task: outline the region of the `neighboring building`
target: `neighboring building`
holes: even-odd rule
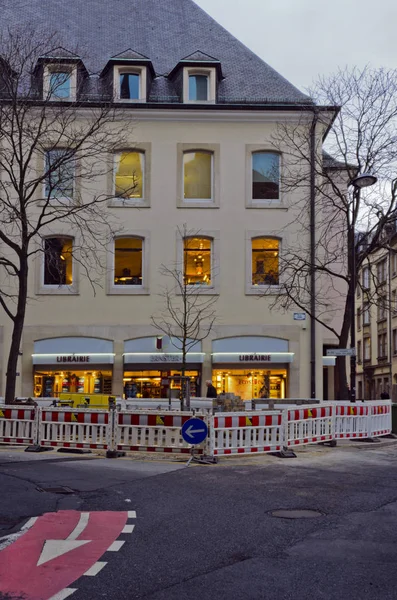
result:
[[[388,231],[384,236],[382,243],[384,247],[377,250],[371,255],[358,273],[358,283],[356,295],[356,339],[357,361],[357,399],[379,399],[382,392],[388,393],[390,397],[397,398],[397,235],[389,225]]]
[[[288,167],[288,153],[276,152],[271,140],[279,121],[300,122],[306,113],[309,126],[314,106],[310,100],[232,36],[190,0],[120,0],[116,2],[31,0],[21,12],[8,0],[2,10],[2,21],[11,25],[27,21],[46,24],[48,31],[67,32],[64,48],[52,49],[36,70],[39,91],[57,78],[59,100],[79,101],[81,105],[114,96],[114,102],[128,118],[136,120],[136,133],[129,145],[114,156],[114,181],[102,180],[103,189],[115,191],[107,210],[124,224],[124,233],[116,238],[108,254],[108,270],[95,297],[73,258],[74,232],[60,229],[44,240],[44,255],[36,260],[30,272],[30,294],[34,299],[28,307],[21,351],[18,395],[50,396],[65,391],[97,392],[157,397],[165,392],[181,358],[171,339],[157,340],[159,333],[151,324],[151,316],[159,310],[158,293],[165,280],[159,273],[159,265],[185,261],[187,275],[203,294],[216,295],[219,320],[208,338],[192,348],[188,359],[193,395],[204,393],[203,381],[212,378],[219,392],[232,392],[246,399],[259,396],[265,386],[272,397],[310,397],[310,320],[294,320],[292,309],[288,314],[269,309],[271,298],[280,290],[278,259],[286,239],[306,235],[292,217],[303,200],[303,189],[287,193],[280,188],[280,172]],[[5,366],[10,340],[10,324],[0,312],[0,395],[4,394]],[[317,397],[322,397],[323,345],[334,342],[317,326],[316,331],[316,373]],[[334,107],[318,107],[323,118],[315,133],[321,141],[336,112]],[[179,238],[176,231],[185,224],[197,233],[187,241]],[[62,195],[73,199],[73,180]],[[84,46],[84,56],[75,56],[74,51]],[[265,289],[269,297],[259,298]]]

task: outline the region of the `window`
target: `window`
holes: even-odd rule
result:
[[[359,364],[362,362],[362,343],[363,342],[359,341],[357,343],[357,360]]]
[[[126,102],[146,102],[146,96],[147,76],[146,67],[132,66],[115,66],[113,74],[114,80],[114,96],[116,100]]]
[[[397,274],[397,251],[395,250],[390,249],[390,253],[391,267],[392,276],[396,276]]]
[[[360,330],[361,330],[362,324],[362,314],[361,309],[358,309],[357,314],[357,329]]]
[[[119,74],[120,79],[119,83],[120,87],[120,99],[133,100],[138,100],[140,97],[140,73],[133,73],[123,72]]]
[[[364,267],[362,273],[362,283],[363,289],[369,289],[369,267]]]
[[[193,285],[210,286],[212,282],[212,240],[204,237],[188,237],[183,239],[184,247],[184,274],[185,282],[189,285]]]
[[[189,77],[189,101],[208,101],[208,97],[209,79],[208,75],[198,74],[190,74]]]
[[[386,333],[383,333],[378,335],[378,358],[385,358],[387,355],[387,338]]]
[[[386,297],[384,296],[379,296],[378,299],[378,321],[384,320],[387,316],[386,312]]]
[[[124,200],[141,201],[144,197],[144,181],[145,159],[145,153],[136,151],[130,152],[126,151],[115,154],[115,170],[114,193],[115,198]]]
[[[51,100],[68,99],[71,97],[71,79],[70,72],[50,72],[50,96]]]
[[[396,314],[397,312],[397,291],[395,288],[392,292],[391,311],[392,309],[393,314]]]
[[[74,171],[75,169],[74,154],[72,150],[64,149],[54,149],[46,152],[45,159],[45,170],[46,174],[45,183],[45,197],[60,200],[69,200],[73,199],[74,191]]]
[[[392,334],[393,346],[393,354],[396,355],[397,353],[397,329],[394,329]]]
[[[363,325],[369,325],[370,323],[370,315],[369,304],[364,304],[363,307]]]
[[[71,238],[63,237],[51,237],[44,240],[44,286],[71,286],[73,283],[73,242]]]
[[[271,152],[254,152],[252,155],[252,200],[279,200],[280,159],[279,155]]]
[[[279,241],[271,238],[260,237],[252,239],[252,285],[254,286],[279,285]]]
[[[205,202],[212,202],[213,198],[213,155],[211,152],[197,151],[192,152],[185,152],[183,155],[183,181],[184,201]]]
[[[114,245],[114,286],[142,286],[143,282],[143,239],[131,237],[129,238],[116,238]]]
[[[371,340],[368,336],[366,339],[365,337],[363,341],[364,347],[364,361],[370,361],[371,359]]]
[[[378,284],[381,284],[385,282],[387,278],[387,260],[385,259],[377,263],[377,274]]]

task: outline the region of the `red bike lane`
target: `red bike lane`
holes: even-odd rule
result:
[[[48,600],[82,576],[99,560],[121,533],[128,519],[128,512],[94,512],[60,511],[56,513],[48,513],[38,518],[34,525],[13,543],[0,552],[0,589],[2,593],[30,600]]]

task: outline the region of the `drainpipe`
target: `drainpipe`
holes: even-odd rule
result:
[[[317,112],[314,108],[310,134],[310,268],[310,359],[310,390],[311,398],[316,398],[316,314],[316,295],[315,244],[316,243],[315,230],[316,219],[315,218],[315,168],[316,150],[315,146],[316,138]]]

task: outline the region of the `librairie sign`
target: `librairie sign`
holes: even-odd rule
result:
[[[33,354],[32,357],[33,364],[40,365],[57,365],[66,367],[69,365],[106,364],[114,364],[114,353],[99,353],[85,354],[81,353],[71,354],[39,354]]]
[[[240,353],[235,352],[231,353],[213,353],[212,357],[214,363],[238,363],[242,364],[251,363],[292,363],[293,361],[294,353],[288,352],[271,352],[261,353],[257,352],[249,353]]]

